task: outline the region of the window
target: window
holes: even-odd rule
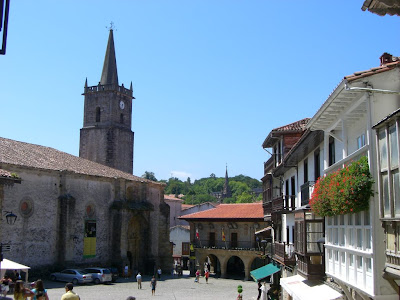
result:
[[[359,149],[363,147],[363,145],[364,147],[366,143],[365,142],[365,134],[360,135],[357,139],[357,149]]]
[[[377,132],[380,168],[380,192],[381,190],[380,200],[383,216],[388,218],[400,216],[400,187],[399,164],[398,130],[398,121],[392,125],[382,128]]]
[[[100,107],[96,107],[96,122],[100,122],[100,120],[101,114]]]
[[[209,247],[214,247],[215,245],[215,232],[210,232],[209,235]]]
[[[317,181],[317,180],[320,176],[320,151],[318,148],[318,150],[314,152],[314,180]]]
[[[231,233],[231,248],[237,248],[238,246],[238,234],[236,233]]]
[[[335,138],[331,137],[329,139],[329,166],[333,165],[335,162],[335,144],[334,139]]]
[[[120,114],[120,123],[123,124],[124,124],[124,115],[122,114]]]
[[[304,176],[304,183],[308,182],[308,161],[307,157],[304,161],[304,168],[303,172]]]
[[[182,242],[182,255],[189,255],[190,251],[189,244],[188,242]]]

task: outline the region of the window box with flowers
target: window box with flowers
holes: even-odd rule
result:
[[[335,172],[319,178],[315,185],[312,195],[309,202],[310,206],[314,213],[325,217],[358,212],[366,210],[369,208],[369,199],[373,194],[372,186],[374,182],[369,171],[368,159],[365,155],[357,161],[352,162],[351,164]]]

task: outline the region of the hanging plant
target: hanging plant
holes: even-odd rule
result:
[[[320,177],[316,183],[311,197],[309,203],[311,208],[317,215],[324,216],[331,216],[343,214],[354,213],[366,210],[369,208],[369,199],[373,194],[372,186],[374,182],[369,171],[368,159],[365,155],[357,161],[353,162],[349,165],[339,170],[324,177]]]

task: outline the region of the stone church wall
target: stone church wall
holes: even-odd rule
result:
[[[163,200],[163,186],[155,183],[82,175],[64,171],[41,170],[11,166],[6,166],[9,171],[16,172],[22,179],[21,184],[8,188],[4,187],[4,196],[3,211],[13,211],[18,217],[16,223],[12,226],[3,223],[1,241],[5,243],[10,242],[12,251],[4,253],[4,257],[32,267],[58,265],[66,267],[96,265],[105,266],[113,264],[121,267],[128,261],[129,251],[134,261],[144,263],[134,266],[142,270],[158,266],[166,270],[172,266],[172,256],[169,240],[169,207]],[[84,257],[85,221],[95,221],[96,231],[95,256]],[[140,230],[134,231],[137,226]]]

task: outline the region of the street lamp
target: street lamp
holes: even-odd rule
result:
[[[15,224],[17,217],[16,215],[11,212],[7,211],[5,211],[7,224],[11,225]]]
[[[261,240],[261,244],[263,249],[263,255],[264,265],[266,265],[266,251],[267,241],[268,240],[265,239]]]

